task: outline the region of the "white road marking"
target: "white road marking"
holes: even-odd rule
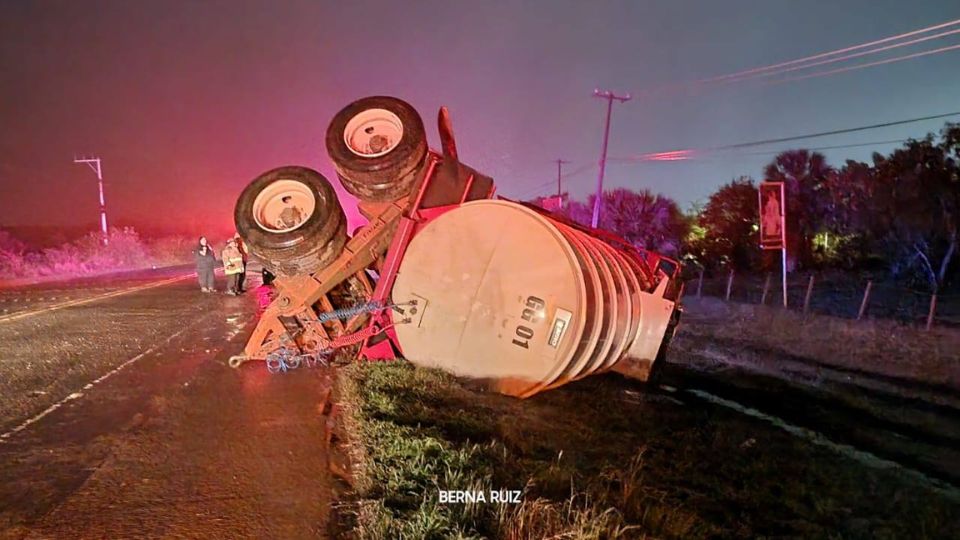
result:
[[[84,392],[74,392],[57,402],[38,414],[26,420],[11,430],[0,435],[0,443],[5,443],[9,437],[19,432],[53,412],[68,402],[83,397]],[[120,371],[129,365],[137,361],[173,340],[187,330],[187,328],[183,328],[153,347],[127,360],[96,379],[85,385],[81,390],[88,390],[99,383]]]
[[[687,392],[712,403],[732,409],[745,415],[763,420],[797,437],[808,440],[814,444],[825,447],[837,453],[874,468],[885,469],[899,469],[906,474],[940,492],[956,501],[960,501],[960,489],[947,482],[932,478],[921,472],[910,468],[894,461],[888,460],[871,453],[846,444],[836,443],[817,431],[791,424],[780,418],[730,400],[725,399],[697,389],[686,389]]]
[[[153,288],[162,286],[196,276],[195,272],[177,277],[167,279],[145,285],[137,286],[92,297],[65,302],[41,309],[11,314],[0,318],[0,323],[8,322],[48,312],[107,299]]]

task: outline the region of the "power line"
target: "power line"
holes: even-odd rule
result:
[[[825,71],[804,75],[769,81],[768,84],[777,84],[819,77],[825,76],[887,64],[950,51],[960,49],[960,44],[949,46],[882,60],[878,61]]]
[[[543,189],[553,185],[554,180],[550,180],[525,191],[516,197],[521,200],[525,199],[530,196],[540,192]]]
[[[907,138],[903,139],[899,139],[847,144],[812,147],[805,147],[802,149],[813,152],[828,150],[876,146],[887,144],[894,144],[906,142],[912,139]],[[649,161],[684,161],[697,160],[698,162],[709,161],[714,161],[711,157],[702,157],[698,155],[687,154],[684,157],[671,160],[663,159],[655,159],[635,161],[621,161],[620,163],[628,165],[633,165],[639,163],[645,163]],[[786,151],[791,150],[791,148],[782,148],[777,150],[754,152],[727,152],[723,155],[730,156],[765,156],[778,155]]]
[[[561,179],[565,180],[572,178],[581,174],[593,167],[596,163],[586,163],[570,171],[562,174]],[[519,199],[523,199],[530,195],[539,191],[543,188],[554,184],[555,180],[550,180],[532,187],[522,192],[518,197]],[[565,165],[571,162],[564,161]]]
[[[881,128],[955,116],[960,116],[960,111],[864,126],[803,135],[764,140],[700,149],[691,149],[642,154],[625,158],[609,157],[609,161],[632,163],[659,161],[685,161],[697,158],[699,154],[741,149],[793,141]],[[895,144],[906,142],[909,138],[858,143],[831,145],[805,148],[810,151],[817,151]],[[783,149],[774,151],[754,152],[743,152],[738,155],[776,155],[788,149]],[[588,163],[562,176],[566,179],[583,172],[592,165]],[[548,181],[525,192],[524,197],[552,184],[552,181]]]
[[[960,29],[953,29],[930,35],[920,35],[960,25],[960,18],[950,21],[864,43],[816,54],[793,60],[698,80],[693,84],[730,83],[772,76],[848,60],[949,36],[960,33]],[[694,152],[712,152],[772,144],[874,129],[958,115],[960,112],[940,115],[813,134],[729,145],[704,149],[691,149],[645,154],[623,158],[608,158],[617,161],[678,161],[691,159]],[[959,44],[846,67],[769,81],[768,84],[779,84],[787,82],[831,75],[960,49]],[[617,97],[610,92],[595,90],[594,96],[608,98],[608,112],[598,180],[598,195],[593,214],[593,222],[598,220],[605,165],[607,160],[606,151],[608,141],[610,114],[613,99],[630,100],[629,95],[624,98]],[[886,142],[821,147],[821,149],[846,148],[888,143]],[[558,169],[558,191],[561,178],[567,175],[560,175]],[[893,44],[876,47],[891,42]],[[915,36],[922,36],[903,41]],[[904,142],[902,140],[888,142]]]
[[[688,149],[665,152],[642,154],[620,158],[608,158],[617,161],[652,161],[651,157],[671,155],[676,156],[677,160],[690,158],[694,154],[700,152],[711,152],[752,147],[836,135],[870,130],[956,116],[960,116],[960,111],[953,112],[869,125],[852,128],[847,128],[802,135],[768,139],[699,149]]]
[[[779,75],[795,71],[808,69],[814,67],[848,60],[878,53],[885,51],[890,50],[952,35],[960,34],[960,29],[956,29],[927,36],[882,47],[818,61],[811,63],[807,63],[773,71],[758,73],[744,77],[715,82],[723,84],[732,83],[761,78]],[[870,67],[866,65],[862,67]]]
[[[860,143],[812,147],[805,149],[811,151],[817,151],[852,148],[873,146],[877,146],[887,144],[897,144],[909,141],[911,139],[897,139],[893,140],[876,141]],[[755,152],[744,153],[743,155],[776,155],[788,149],[783,149],[777,151]]]
[[[871,47],[878,45],[953,26],[960,24],[960,19],[954,20],[908,32],[860,44],[813,55],[793,60],[765,66],[740,71],[728,74],[697,80],[696,83],[712,83],[755,74],[804,63]]]
[[[562,178],[565,179],[581,174],[591,168],[596,164],[594,163],[587,163],[578,167],[572,171],[563,174]]]
[[[806,150],[813,152],[828,150],[878,146],[888,144],[899,144],[912,140],[909,138],[898,139],[846,144],[811,147],[803,148]],[[783,152],[789,150],[789,148],[785,148],[780,150],[757,152],[751,152],[733,153],[733,155],[748,156],[763,156],[778,155]],[[695,158],[690,157],[679,159],[660,159],[642,160],[626,162],[619,158],[609,158],[610,161],[616,161],[631,164],[652,161],[687,161]],[[523,199],[537,192],[542,189],[551,185],[554,181],[548,181],[524,192],[519,198]],[[562,177],[574,176],[574,174],[566,174]]]
[[[788,61],[682,83],[666,84],[639,93],[644,95],[676,91],[715,84],[728,84],[762,78],[855,58],[960,33],[960,30],[953,30],[852,54],[846,54],[911,37],[960,24],[960,18],[924,28],[864,43]],[[936,49],[872,63],[862,64],[841,69],[815,73],[799,77],[793,77],[769,82],[766,84],[779,84],[808,78],[821,77],[864,68],[950,51],[959,47],[945,47],[940,49]],[[842,57],[823,60],[834,56],[845,55]]]
[[[925,121],[950,117],[960,115],[960,111],[953,112],[901,120],[850,128],[841,129],[810,134],[757,141],[724,146],[713,148],[719,150],[731,148],[739,148],[755,146],[813,138],[870,130]]]

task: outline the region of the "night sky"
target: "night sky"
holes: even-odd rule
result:
[[[436,107],[450,106],[462,160],[496,178],[500,193],[512,197],[538,195],[554,188],[535,189],[555,177],[557,157],[571,161],[566,170],[583,170],[566,181],[571,192],[580,198],[595,186],[605,102],[590,96],[595,87],[634,92],[779,62],[960,18],[958,0],[690,1],[416,1],[30,2],[6,0],[0,7],[0,225],[93,225],[97,218],[96,182],[91,170],[72,163],[73,155],[96,154],[103,159],[110,219],[203,232],[230,226],[236,195],[258,173],[285,164],[310,165],[336,181],[322,142],[329,119],[346,103],[369,94],[390,94],[411,102],[422,113],[434,144]],[[960,110],[960,50],[839,75],[779,85],[740,83],[698,92],[658,92],[615,107],[609,156],[720,145],[850,127]],[[770,155],[728,155],[699,161],[608,165],[607,186],[649,187],[688,207],[737,175],[759,176]],[[943,121],[929,122],[811,141],[810,146],[901,139],[941,128]],[[833,165],[847,158],[868,159],[873,147],[826,151]],[[901,54],[960,42],[960,35],[894,52]]]

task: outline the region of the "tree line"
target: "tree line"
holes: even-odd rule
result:
[[[948,124],[937,134],[929,134],[921,139],[911,139],[888,154],[874,153],[870,163],[849,160],[839,167],[830,166],[822,154],[803,149],[784,151],[765,167],[763,180],[786,183],[788,271],[834,268],[852,272],[880,274],[937,292],[958,281],[958,228],[960,224],[960,124]],[[636,191],[620,188],[604,193],[600,227],[615,232],[639,246],[682,259],[690,267],[704,268],[707,272],[730,269],[740,272],[779,270],[779,252],[761,252],[759,242],[757,181],[745,175],[719,187],[705,202],[684,213],[672,199],[645,189]],[[586,202],[572,201],[561,211],[575,221],[589,225],[595,196],[590,196]]]

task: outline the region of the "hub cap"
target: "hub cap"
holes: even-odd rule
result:
[[[368,109],[351,118],[344,130],[344,140],[349,150],[360,157],[369,158],[376,158],[387,154],[398,145],[403,136],[403,123],[397,115],[385,109]]]
[[[309,186],[298,181],[292,180],[279,180],[270,184],[258,194],[254,202],[252,211],[254,219],[261,229],[273,233],[284,233],[292,231],[303,225],[316,209],[316,198]]]

